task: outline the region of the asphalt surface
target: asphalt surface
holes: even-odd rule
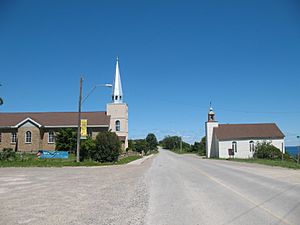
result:
[[[252,164],[215,160],[201,159],[194,155],[178,155],[166,150],[161,150],[158,155],[124,166],[68,168],[0,168],[0,224],[116,224],[124,225],[131,224],[159,225],[230,224],[300,224],[300,171]]]
[[[245,163],[241,163],[217,160],[200,159],[194,155],[179,155],[165,150],[160,152],[159,156],[155,158],[151,167],[147,173],[147,178],[150,194],[148,212],[146,216],[146,224],[151,225],[161,225],[165,224],[180,225],[185,224],[189,225],[196,224],[237,224],[241,225],[254,224],[300,224],[300,171]]]

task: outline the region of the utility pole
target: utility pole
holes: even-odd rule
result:
[[[300,144],[298,147],[298,153],[297,157],[298,155],[297,160],[297,164],[299,164],[300,158]],[[297,140],[298,138],[299,140],[300,136],[297,136]]]
[[[180,137],[180,151],[182,154],[182,137]]]
[[[82,97],[82,85],[83,79],[81,76],[80,81],[80,90],[79,97],[78,114],[78,120],[77,137],[77,145],[76,158],[76,162],[80,162],[80,141],[81,129],[80,131],[81,127],[81,113]]]

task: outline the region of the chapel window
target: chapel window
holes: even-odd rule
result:
[[[28,130],[25,134],[25,143],[31,143],[32,141],[32,133],[29,131]]]
[[[50,131],[48,134],[48,143],[54,143],[55,141],[55,135],[53,131]]]
[[[254,152],[255,149],[253,148],[255,148],[254,143],[255,142],[251,141],[250,140],[249,145],[250,152]]]
[[[232,148],[235,153],[237,152],[237,142],[233,141],[235,142],[232,142]]]
[[[11,133],[11,143],[16,143],[17,141],[17,134],[15,133]]]

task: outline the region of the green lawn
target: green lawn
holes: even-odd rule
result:
[[[26,154],[23,160],[19,157],[18,156],[17,160],[11,161],[0,161],[0,167],[51,167],[80,166],[98,166],[113,165],[117,165],[126,164],[130,162],[138,159],[142,157],[139,156],[130,156],[123,158],[118,161],[114,163],[109,162],[105,163],[103,163],[92,161],[85,161],[77,163],[75,160],[75,155],[70,154],[68,159],[39,159],[35,156],[37,155],[30,154]]]
[[[288,161],[284,160],[284,161],[279,160],[261,159],[230,159],[230,161],[235,161],[239,162],[252,163],[262,164],[272,166],[276,166],[295,169],[300,169],[300,165],[293,161]]]

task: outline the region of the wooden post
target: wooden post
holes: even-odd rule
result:
[[[80,90],[79,97],[78,114],[78,119],[77,136],[77,145],[76,158],[76,162],[80,162],[80,134],[81,118],[81,113],[82,97],[82,85],[83,79],[81,76],[80,81]]]

